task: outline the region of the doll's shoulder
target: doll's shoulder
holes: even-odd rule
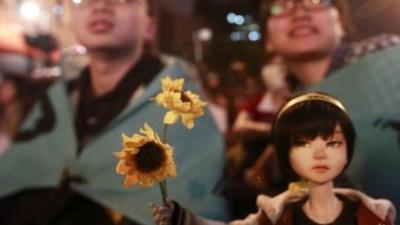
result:
[[[287,190],[276,196],[272,197],[264,195],[259,195],[257,198],[257,205],[261,212],[259,225],[272,224],[277,224],[278,220],[282,220],[283,217],[285,220],[290,219],[292,214],[292,208],[298,204],[302,200],[306,197],[306,193],[294,193],[293,191]]]
[[[337,188],[334,192],[338,195],[344,196],[351,201],[358,203],[357,214],[359,218],[363,218],[366,221],[376,220],[378,222],[375,224],[394,224],[396,217],[396,210],[393,204],[390,200],[386,199],[377,199],[373,198],[362,192],[354,189],[347,189]]]
[[[346,212],[355,213],[359,224],[385,224],[389,225],[394,223],[396,216],[396,211],[394,206],[388,199],[374,199],[362,192],[352,189],[335,189],[335,193],[343,202],[346,206]],[[291,224],[294,214],[301,209],[302,205],[307,197],[307,193],[300,195],[293,195],[293,193],[288,190],[274,197],[270,197],[265,195],[259,195],[257,199],[257,204],[261,212],[259,221],[259,225],[265,225],[274,224],[278,225]]]

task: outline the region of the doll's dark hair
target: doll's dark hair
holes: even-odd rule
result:
[[[344,107],[338,100],[324,93],[307,93],[293,98],[284,105],[278,113],[273,125],[272,135],[274,141],[279,162],[284,174],[289,181],[296,181],[300,177],[295,173],[290,164],[289,157],[289,151],[298,141],[307,140],[312,140],[319,136],[327,138],[334,134],[336,125],[340,126],[345,137],[347,148],[347,156],[348,162],[346,166],[350,163],[353,154],[356,135],[353,124]]]

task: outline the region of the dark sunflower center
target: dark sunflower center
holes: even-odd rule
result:
[[[191,102],[191,100],[184,92],[183,94],[182,92],[181,97],[182,102]]]
[[[137,169],[141,172],[151,172],[156,170],[160,168],[164,163],[166,159],[166,156],[164,151],[160,146],[153,142],[149,142],[141,147],[140,146],[140,150],[134,157],[135,163],[136,161]]]

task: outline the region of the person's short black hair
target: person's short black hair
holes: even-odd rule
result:
[[[332,5],[336,8],[338,9],[340,20],[344,30],[347,35],[351,37],[355,37],[356,35],[356,30],[354,26],[351,18],[349,6],[347,2],[349,0],[332,0]],[[266,36],[266,23],[267,21],[270,17],[270,6],[274,0],[260,0],[259,21],[262,32],[264,36],[264,38],[268,38]]]
[[[278,113],[278,117],[274,121],[272,134],[275,145],[279,163],[286,177],[290,181],[295,181],[299,179],[299,177],[294,171],[290,164],[289,155],[290,150],[298,141],[305,140],[312,140],[319,136],[327,138],[334,134],[336,125],[340,125],[345,138],[347,146],[347,156],[348,162],[346,166],[351,162],[354,149],[354,145],[356,136],[353,124],[347,113],[336,105],[326,101],[316,100],[315,99],[302,101],[287,108],[283,107],[283,112]]]
[[[154,16],[155,16],[159,13],[157,12],[158,10],[158,1],[156,0],[146,0],[147,2],[148,7],[148,11],[149,15]]]

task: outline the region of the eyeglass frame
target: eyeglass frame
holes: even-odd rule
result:
[[[316,0],[285,0],[283,1],[273,2],[268,5],[268,11],[269,17],[282,17],[290,15],[293,11],[293,10],[300,6],[304,8],[303,9],[311,11],[316,11],[326,9],[333,5],[333,0],[318,0],[320,1],[319,5],[312,2]],[[273,11],[273,7],[278,5],[280,4],[283,8],[283,12],[279,13],[274,13]],[[291,2],[291,5],[286,4]]]
[[[136,2],[139,0],[79,0],[79,2],[73,1],[75,0],[70,0],[72,4],[73,5],[77,7],[83,7],[87,6],[92,5],[96,2],[99,1],[105,1],[109,2],[114,5],[123,5]]]

